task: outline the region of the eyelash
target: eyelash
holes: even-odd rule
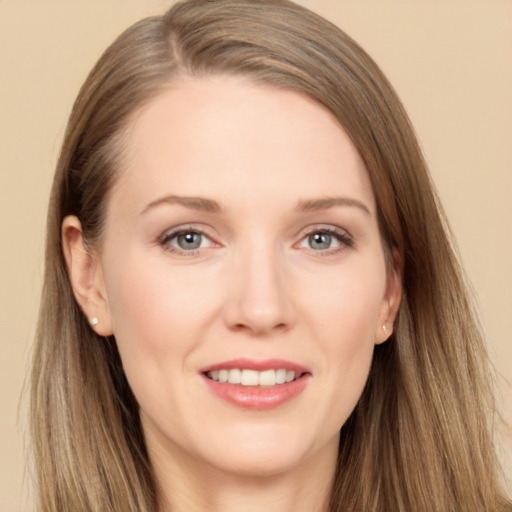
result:
[[[309,248],[312,251],[319,256],[328,256],[338,254],[354,246],[354,239],[348,232],[340,228],[337,228],[333,226],[328,227],[320,226],[314,226],[309,228],[301,238],[299,245],[313,235],[319,234],[328,235],[334,238],[341,246],[323,250],[316,250]]]
[[[315,250],[311,248],[308,249],[320,256],[327,256],[343,252],[345,250],[354,246],[354,239],[345,230],[334,227],[329,227],[315,226],[308,229],[302,236],[299,242],[293,245],[296,247],[304,242],[310,237],[317,234],[327,235],[333,237],[340,245],[339,247],[324,249],[326,250]],[[216,244],[212,237],[202,230],[192,226],[187,226],[165,232],[158,238],[158,242],[165,251],[184,256],[195,256],[200,253],[201,247],[194,250],[184,250],[170,244],[170,242],[180,236],[191,234],[195,234],[207,238],[214,246]]]
[[[196,234],[208,238],[215,246],[215,243],[212,238],[204,231],[192,226],[186,226],[173,230],[164,232],[159,238],[158,241],[162,248],[168,252],[184,256],[194,256],[199,254],[201,248],[194,250],[184,250],[170,244],[170,241],[177,238],[177,237],[189,234]]]

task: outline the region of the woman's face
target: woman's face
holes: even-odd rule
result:
[[[212,77],[181,82],[148,103],[132,122],[121,175],[110,197],[96,276],[105,303],[92,313],[114,332],[128,381],[140,405],[141,421],[152,458],[204,464],[233,473],[272,474],[304,466],[315,459],[336,456],[339,430],[355,407],[367,379],[375,343],[383,342],[390,332],[400,293],[398,276],[388,276],[377,221],[375,200],[364,164],[346,134],[328,111],[304,96],[234,78]]]

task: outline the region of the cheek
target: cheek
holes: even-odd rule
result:
[[[110,267],[109,279],[106,283],[113,324],[113,329],[125,373],[131,388],[142,408],[154,411],[164,411],[168,405],[176,406],[174,397],[185,394],[186,384],[179,376],[187,376],[190,372],[183,372],[189,354],[194,351],[201,338],[197,335],[201,318],[206,318],[208,314],[205,309],[209,304],[200,297],[199,283],[188,280],[179,273],[171,273],[165,264],[156,265],[146,260],[143,265],[141,258],[131,258],[127,255],[123,262]]]
[[[329,332],[328,340],[332,350],[355,352],[368,346],[373,347],[375,336],[385,299],[386,276],[384,264],[378,261],[373,264],[348,266],[338,273],[330,276],[323,288],[317,287],[315,293],[310,295],[309,304],[307,308],[315,311],[319,320],[316,325]]]
[[[333,430],[339,430],[354,408],[366,384],[371,364],[385,289],[385,269],[372,271],[372,267],[366,267],[366,272],[348,272],[335,282],[331,282],[330,292],[322,297],[312,297],[311,304],[317,303],[315,309],[319,321],[315,322],[317,329],[315,335],[321,342],[323,359],[322,364],[326,369],[323,386],[329,396],[327,403],[332,410],[325,412]]]
[[[109,268],[107,289],[113,324],[114,333],[127,378],[136,396],[152,393],[151,386],[158,389],[179,375],[191,376],[188,366],[190,360],[189,356],[202,342],[204,332],[215,318],[218,305],[218,287],[221,283],[212,282],[212,276],[185,268],[173,268],[163,257],[151,258],[142,252],[134,250],[132,254],[126,254],[122,262],[115,262]],[[182,385],[174,381],[173,386]]]

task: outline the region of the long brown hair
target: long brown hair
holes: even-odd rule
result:
[[[91,330],[72,294],[61,249],[61,225],[65,215],[74,214],[81,220],[85,239],[92,246],[100,241],[108,194],[116,180],[126,127],[137,110],[180,76],[219,74],[243,75],[257,82],[306,94],[330,110],[345,129],[364,160],[376,198],[381,233],[388,252],[398,251],[403,267],[403,298],[392,339],[376,348],[368,382],[356,409],[342,428],[337,471],[333,482],[329,510],[361,512],[504,511],[510,504],[502,491],[492,434],[495,411],[487,355],[464,278],[451,243],[447,225],[410,122],[394,90],[369,56],[345,33],[317,15],[286,0],[191,0],[177,3],[165,15],[142,20],[124,32],[105,52],[81,88],[70,118],[55,175],[48,214],[45,275],[31,380],[31,423],[40,512],[154,512],[158,505],[158,494],[139,419],[138,406],[126,380],[114,340],[101,339]]]

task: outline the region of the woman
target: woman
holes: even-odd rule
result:
[[[494,407],[487,371],[487,357],[459,267],[416,138],[396,94],[372,60],[340,30],[310,12],[287,1],[193,0],[177,4],[165,16],[146,19],[127,30],[104,54],[84,84],[72,112],[55,177],[49,212],[45,281],[32,380],[32,428],[42,511],[346,510],[359,511],[506,510],[510,505],[501,489],[489,421]]]

